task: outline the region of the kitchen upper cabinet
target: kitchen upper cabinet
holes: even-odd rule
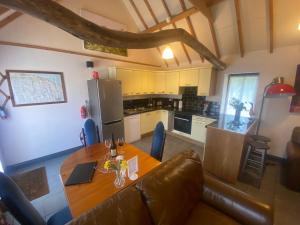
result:
[[[124,117],[125,138],[125,142],[128,143],[130,143],[138,140],[141,139],[140,122],[140,115],[138,114],[139,115],[134,115],[126,117]]]
[[[180,80],[179,82],[180,86],[188,87],[193,86],[198,86],[199,69],[186,69],[188,70],[184,70],[180,71]]]
[[[169,72],[165,72],[165,93],[168,94],[179,94],[179,72],[177,71],[167,71]]]
[[[168,94],[179,95],[179,86],[194,86],[198,88],[197,96],[209,96],[215,94],[215,82],[216,84],[215,75],[215,71],[211,68],[204,68],[188,69],[172,71],[156,71],[131,69],[119,68],[109,68],[109,79],[117,79],[122,81],[122,92],[123,96],[137,95],[154,94]]]
[[[118,68],[116,71],[116,79],[121,81],[122,83],[122,92],[123,96],[131,95],[132,93],[131,94],[133,87],[131,81],[133,78],[132,70]]]
[[[200,96],[210,96],[215,94],[216,78],[215,70],[211,68],[201,68],[199,69],[198,86],[197,95]]]
[[[152,71],[148,71],[148,78],[147,80],[148,84],[147,89],[148,87],[148,93],[150,94],[154,94],[156,93],[155,90],[156,92],[155,85],[156,87],[155,82],[154,72]]]
[[[154,92],[157,94],[161,94],[165,93],[165,72],[153,72],[154,88]]]

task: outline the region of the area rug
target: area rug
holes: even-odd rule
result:
[[[47,178],[45,167],[42,167],[26,172],[12,176],[12,178],[17,184],[24,193],[27,198],[31,201],[35,199],[43,196],[49,193],[49,190]]]

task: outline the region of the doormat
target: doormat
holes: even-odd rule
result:
[[[43,196],[49,193],[49,190],[47,177],[45,167],[41,167],[36,169],[26,172],[12,176],[12,178],[20,188],[28,199],[31,201],[38,198]]]

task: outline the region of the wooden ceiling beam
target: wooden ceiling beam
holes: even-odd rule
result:
[[[152,17],[155,22],[155,24],[158,24],[159,22],[155,14],[154,13],[154,12],[148,0],[144,0],[144,2],[146,5],[146,6],[150,13]],[[179,66],[179,62],[176,56],[175,55],[174,53],[174,59],[177,65],[178,66]]]
[[[191,57],[190,56],[185,45],[181,42],[181,45],[190,64],[192,63]],[[171,17],[171,13],[166,2],[166,0],[161,0],[165,10],[166,10],[168,17]],[[174,21],[172,24],[174,29],[175,28],[176,29],[177,27]]]
[[[13,13],[2,20],[0,22],[0,29],[2,28],[13,21],[17,18],[23,14],[19,12],[15,12]]]
[[[148,26],[145,21],[143,17],[137,7],[133,0],[129,0],[131,5],[133,8],[136,14],[137,14],[145,29],[148,29]],[[157,52],[158,50],[159,56],[160,58],[162,54],[161,55],[161,51],[159,47],[156,47]],[[165,60],[163,60],[163,61],[167,68],[169,66],[167,61]]]
[[[213,6],[219,3],[225,1],[223,0],[204,0],[206,1],[206,5],[209,7]]]
[[[190,16],[188,16],[185,18],[187,23],[189,27],[189,29],[193,37],[197,39],[196,33],[194,27],[190,18]],[[181,5],[181,7],[183,11],[187,10],[186,7],[184,0],[179,0]],[[202,62],[204,62],[204,59],[201,55],[200,57]]]
[[[226,68],[226,64],[216,57],[209,49],[183,29],[180,28],[176,29],[170,29],[152,33],[137,33],[114,30],[101,26],[99,26],[81,17],[77,14],[53,1],[48,1],[45,5],[45,1],[37,0],[0,0],[0,5],[28,14],[55,26],[67,32],[80,39],[107,46],[117,48],[140,49],[146,49],[169,44],[175,42],[182,42],[184,43],[193,49],[200,55],[204,57],[217,69],[222,70]]]
[[[189,0],[191,4],[192,3],[197,9],[198,7],[198,9],[209,21],[213,21],[213,18],[210,10],[205,1],[201,0]]]
[[[217,40],[216,35],[215,29],[212,21],[208,21],[212,37],[215,50],[217,57],[219,58],[221,57],[219,48]]]
[[[0,6],[0,15],[1,15],[8,11],[10,9],[3,7]]]
[[[235,7],[236,13],[237,26],[238,30],[239,42],[240,52],[242,58],[244,55],[244,46],[243,35],[241,22],[240,5],[240,0],[234,0]]]
[[[215,50],[217,57],[220,58],[220,52],[219,47],[217,41],[215,29],[213,24],[214,22],[214,20],[212,16],[211,10],[208,5],[209,2],[210,4],[210,5],[219,3],[219,2],[223,1],[223,0],[216,2],[210,1],[196,0],[189,0],[195,7],[199,9],[199,10],[208,20],[209,25],[212,37]]]
[[[142,32],[153,32],[159,30],[176,22],[180,20],[184,19],[189,16],[199,12],[199,10],[195,7],[193,7],[180,13],[174,16],[170,17],[168,21],[163,21],[149,28]]]
[[[273,53],[274,47],[274,14],[273,10],[274,10],[273,4],[273,0],[268,0],[269,2],[269,36],[270,34],[269,39],[269,43],[270,53]]]

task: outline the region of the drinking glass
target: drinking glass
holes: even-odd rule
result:
[[[123,137],[119,138],[117,140],[119,148],[120,148],[119,153],[120,155],[121,153],[121,155],[125,153],[124,150],[124,146],[125,142]]]
[[[105,149],[105,153],[103,157],[99,160],[100,165],[101,165],[99,169],[98,170],[102,173],[108,173],[112,171],[105,169],[104,168],[104,163],[108,160],[110,159],[110,152],[111,142],[112,144],[111,139],[105,139],[104,141]]]

